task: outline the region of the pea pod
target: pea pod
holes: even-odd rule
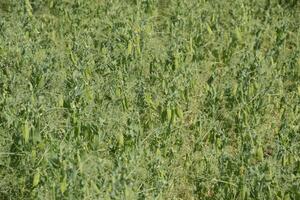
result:
[[[26,144],[27,142],[28,144],[29,139],[30,135],[29,137],[30,133],[30,125],[28,121],[26,120],[25,120],[23,129],[22,133],[23,131],[23,138]]]

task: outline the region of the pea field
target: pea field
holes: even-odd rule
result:
[[[300,200],[300,2],[296,0],[0,0],[0,200],[78,200],[199,200]]]

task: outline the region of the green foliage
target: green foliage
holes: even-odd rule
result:
[[[8,1],[0,0],[0,199],[204,199],[238,199],[242,200],[271,199],[300,199],[300,23],[300,6],[297,1],[257,0],[246,1],[240,0],[217,1],[169,0],[42,0]]]

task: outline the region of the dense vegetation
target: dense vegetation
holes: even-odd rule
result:
[[[294,0],[143,0],[0,0],[0,199],[159,199],[203,199],[224,200],[241,199],[300,200],[300,5]]]

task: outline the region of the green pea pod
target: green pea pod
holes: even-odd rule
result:
[[[30,131],[30,125],[28,121],[26,120],[25,119],[23,130],[23,136],[25,143],[28,143],[29,139]]]

